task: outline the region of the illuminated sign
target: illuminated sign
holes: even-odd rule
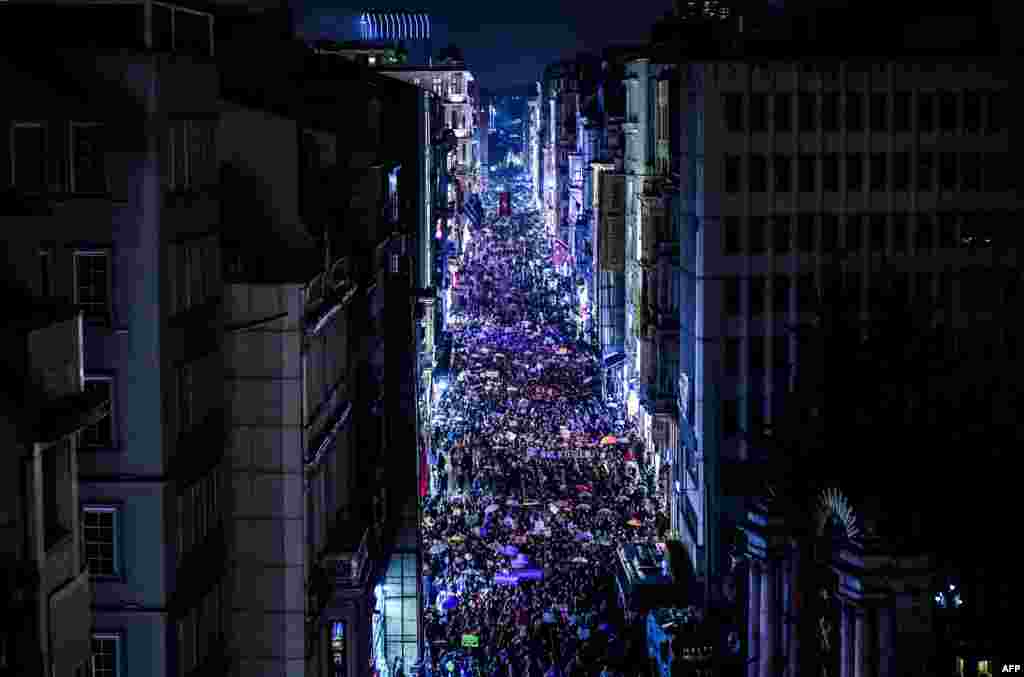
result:
[[[462,634],[462,646],[468,648],[475,648],[479,646],[479,636],[472,634]]]

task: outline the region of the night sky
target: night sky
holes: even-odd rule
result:
[[[300,0],[297,14],[299,33],[306,38],[358,39],[357,19],[361,10],[370,9],[392,10],[403,9],[426,11],[431,17],[433,53],[452,41],[461,48],[468,66],[482,87],[493,90],[527,85],[541,77],[545,65],[584,50],[597,52],[610,44],[647,42],[653,22],[672,7],[672,0],[642,0],[629,4],[629,11],[611,11],[605,3],[592,0],[475,0],[413,0],[404,3],[399,0],[378,0],[361,4],[345,0],[347,6],[339,7],[325,0]]]

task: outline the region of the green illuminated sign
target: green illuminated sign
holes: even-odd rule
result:
[[[479,636],[472,634],[463,634],[462,637],[462,647],[474,648],[479,646]]]

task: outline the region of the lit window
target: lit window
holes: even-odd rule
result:
[[[369,57],[368,55],[368,64],[371,65],[375,65],[376,63],[376,58],[374,55],[370,55]]]
[[[83,545],[85,558],[92,576],[109,577],[117,576],[120,572],[118,562],[118,508],[110,506],[84,506],[82,515]]]

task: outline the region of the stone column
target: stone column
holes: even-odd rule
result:
[[[761,601],[761,582],[762,578],[760,561],[751,559],[749,570],[748,603],[748,623],[747,673],[748,677],[759,677],[757,657],[759,653],[759,643],[760,638],[759,629],[761,613],[760,607]]]
[[[840,643],[840,677],[852,677],[852,659],[851,650],[853,643],[853,614],[852,606],[845,600],[841,600],[840,633],[839,631]]]
[[[762,593],[760,631],[761,636],[759,658],[760,668],[759,673],[761,677],[773,677],[775,656],[777,647],[776,642],[778,628],[777,623],[778,612],[776,591],[778,568],[776,560],[768,559],[763,568],[761,586]]]
[[[894,611],[890,605],[894,602],[886,599],[884,607],[878,609],[878,631],[877,635],[878,677],[895,677],[896,673],[895,656],[895,639],[896,627],[894,615]]]

